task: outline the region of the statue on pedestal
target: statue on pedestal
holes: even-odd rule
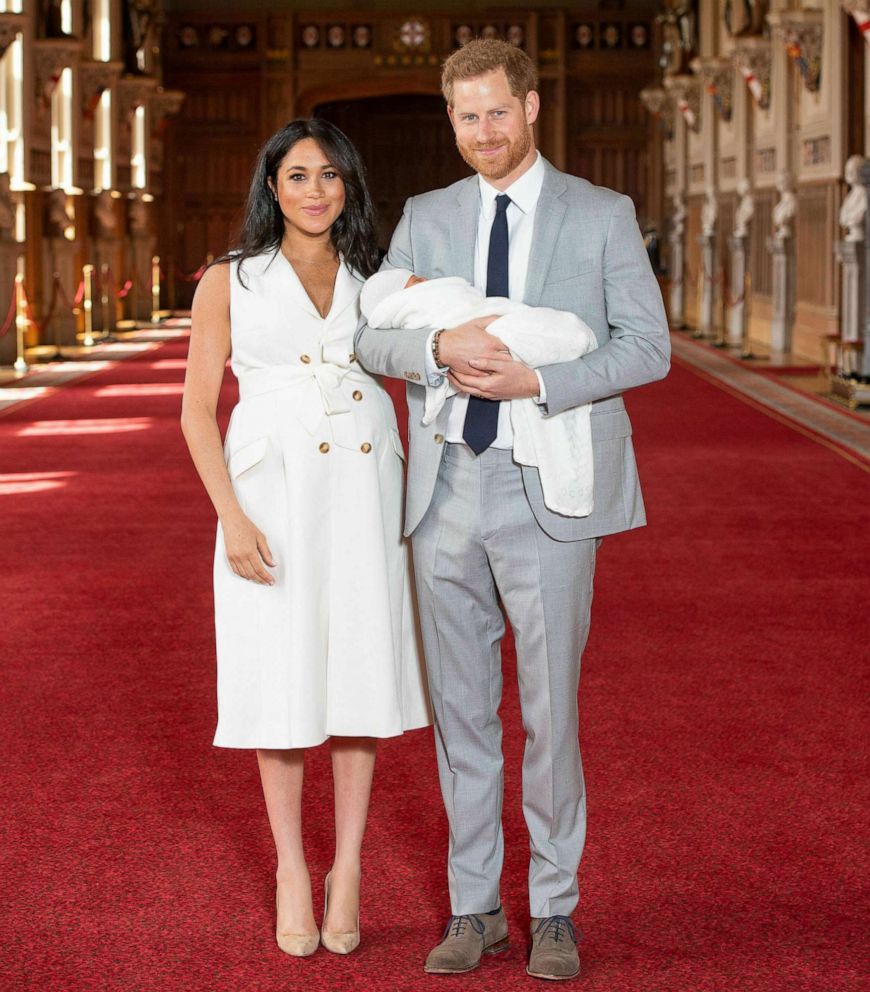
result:
[[[703,236],[710,238],[714,237],[718,216],[718,206],[715,189],[709,186],[706,191],[704,203],[701,212],[701,223]]]
[[[739,199],[735,215],[735,221],[734,236],[742,238],[748,237],[750,224],[754,215],[754,199],[751,193],[751,188],[748,179],[744,178],[738,182],[736,189]]]
[[[10,240],[14,237],[15,219],[15,207],[11,197],[10,177],[8,173],[0,173],[0,240],[5,241]]]
[[[69,206],[66,192],[61,187],[49,191],[46,215],[46,235],[50,238],[72,240],[74,236],[74,217]]]
[[[98,235],[103,238],[111,238],[116,234],[117,222],[114,201],[109,190],[102,190],[95,199],[94,213]]]
[[[867,209],[867,188],[861,180],[861,168],[866,161],[862,155],[853,155],[847,160],[844,171],[844,178],[850,189],[842,204],[839,215],[839,225],[847,230],[845,242],[859,242],[864,240],[865,234],[865,217]]]
[[[671,218],[672,230],[672,238],[682,238],[685,230],[685,220],[687,215],[687,211],[684,197],[682,193],[678,192],[673,194],[672,200],[673,206],[673,212]]]
[[[776,187],[780,197],[773,210],[772,218],[775,231],[775,238],[780,242],[784,241],[792,236],[791,224],[797,212],[797,199],[793,189],[791,175],[786,171],[781,171],[777,178]]]

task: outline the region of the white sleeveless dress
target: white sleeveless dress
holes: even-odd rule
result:
[[[240,578],[229,567],[219,524],[214,568],[218,706],[216,746],[283,749],[315,746],[331,736],[389,737],[432,722],[418,637],[408,547],[402,536],[403,453],[392,402],[380,384],[360,367],[352,353],[362,282],[341,261],[331,309],[325,320],[319,314],[281,251],[246,260],[241,266],[246,288],[239,283],[236,262],[230,263],[232,368],[238,380],[240,399],[232,414],[224,448],[232,483],[244,512],[266,536],[277,563],[271,588]]]

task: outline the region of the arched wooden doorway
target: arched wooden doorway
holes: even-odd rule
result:
[[[455,147],[453,132],[445,110],[444,100],[440,95],[412,93],[344,99],[321,103],[314,108],[314,115],[324,118],[341,128],[356,145],[367,168],[370,191],[378,214],[378,237],[380,248],[386,249],[407,197],[447,185],[471,174]]]

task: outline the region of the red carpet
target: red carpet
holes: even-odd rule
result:
[[[177,429],[183,345],[170,344],[0,417],[3,589],[0,755],[3,773],[0,880],[0,989],[234,992],[543,988],[524,975],[526,843],[519,805],[520,728],[511,677],[503,708],[508,748],[504,898],[514,938],[511,950],[465,978],[427,978],[420,964],[447,915],[443,863],[446,836],[428,730],[386,744],[381,751],[366,852],[362,947],[349,958],[288,959],[274,944],[271,844],[252,754],[212,750],[214,678],[210,577],[214,521]],[[593,629],[582,678],[582,732],[589,796],[589,842],[581,871],[582,987],[603,992],[706,992],[857,989],[865,976],[866,896],[862,835],[867,808],[866,721],[867,574],[868,476],[860,468],[677,366],[668,380],[629,398],[652,526],[608,540],[601,551]],[[327,751],[310,754],[306,804],[308,853],[317,886],[329,864],[332,835]]]

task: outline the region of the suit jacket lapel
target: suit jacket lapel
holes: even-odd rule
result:
[[[480,197],[478,179],[476,175],[469,178],[461,187],[457,195],[458,209],[450,214],[450,243],[452,251],[452,270],[449,274],[463,277],[472,284],[474,280],[474,257],[480,209]]]
[[[553,256],[559,232],[567,206],[561,195],[566,188],[564,176],[545,161],[546,172],[535,214],[535,219],[523,302],[531,306],[537,306],[540,300],[546,278]]]

